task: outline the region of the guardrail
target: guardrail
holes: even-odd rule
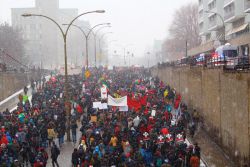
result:
[[[222,67],[226,70],[230,69],[231,70],[250,70],[250,66],[249,57],[244,57],[246,56],[228,58],[228,57],[224,59],[224,57],[219,57],[203,56],[205,57],[201,59],[197,59],[196,57],[189,57],[179,60],[170,62],[162,63],[158,63],[158,68],[173,67],[184,67],[182,66],[198,67],[211,68]]]
[[[17,105],[19,99],[18,98],[19,95],[23,94],[24,90],[22,89],[18,91],[12,95],[8,97],[7,98],[0,102],[0,112],[2,112],[6,110],[6,108],[12,109],[13,108]],[[31,91],[29,90],[31,90],[30,85],[27,86],[28,90],[28,94],[29,96],[31,95]]]
[[[23,94],[24,90],[22,89],[18,91],[12,95],[8,97],[2,101],[0,103],[0,112],[2,112],[6,110],[6,108],[11,109],[15,108],[16,107],[19,100],[18,96],[22,94]],[[30,98],[31,94],[31,86],[29,85],[27,86],[28,90],[27,94]],[[46,78],[46,81],[51,77],[49,76],[44,77]]]

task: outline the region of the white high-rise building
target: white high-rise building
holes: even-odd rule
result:
[[[12,8],[12,23],[13,27],[19,29],[23,35],[23,38],[25,42],[25,49],[26,55],[30,61],[26,64],[31,64],[37,66],[41,66],[41,64],[46,68],[53,68],[64,65],[63,39],[61,33],[59,29],[54,23],[47,19],[40,17],[22,17],[21,15],[25,13],[40,14],[48,16],[52,18],[58,22],[61,27],[64,23],[68,24],[72,19],[78,15],[78,9],[63,9],[59,8],[59,0],[35,0],[35,7],[29,8]],[[70,64],[83,65],[84,61],[83,54],[85,50],[85,40],[84,38],[77,29],[71,27],[70,31],[69,31],[67,43],[68,43],[68,63]],[[88,22],[78,20],[78,21],[74,23],[83,26],[90,27]]]
[[[201,40],[202,38],[202,44],[197,48],[192,49],[189,55],[193,55],[198,54],[204,52],[210,52],[214,50],[217,46],[223,44],[221,43],[227,42],[232,44],[238,46],[239,54],[241,56],[249,56],[249,47],[250,43],[249,40],[250,36],[249,29],[250,14],[247,12],[250,12],[250,0],[198,0],[199,6],[198,12],[199,14],[199,20],[198,18]]]

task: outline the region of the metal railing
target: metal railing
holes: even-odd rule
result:
[[[158,68],[173,67],[181,67],[186,66],[195,67],[214,68],[223,67],[224,69],[237,70],[249,70],[250,72],[250,67],[249,58],[248,56],[228,57],[223,57],[206,55],[203,59],[197,59],[197,57],[189,57],[181,59],[182,60],[168,62],[164,63],[158,63]]]

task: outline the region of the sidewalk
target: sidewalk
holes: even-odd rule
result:
[[[81,136],[80,128],[82,123],[78,122],[77,137],[77,141],[75,145],[73,142],[67,142],[66,139],[67,138],[66,133],[64,137],[65,141],[65,142],[62,147],[59,147],[60,151],[60,155],[59,155],[57,160],[59,164],[60,167],[72,167],[71,159],[74,148],[78,148]],[[47,167],[53,167],[52,165],[52,161],[50,155],[51,148],[47,148],[46,151],[48,152],[49,158],[47,163]],[[55,141],[58,147],[58,139],[55,140],[57,141]],[[71,135],[71,139],[72,141],[72,137]]]
[[[189,138],[190,141],[192,141],[192,143],[197,142],[201,149],[202,158],[209,167],[235,167],[235,165],[230,160],[224,153],[220,147],[215,143],[212,140],[205,132],[200,129],[201,130],[198,130],[193,139]]]
[[[72,142],[65,142],[61,148],[59,148],[60,150],[60,155],[58,157],[58,162],[61,167],[70,167],[72,166],[71,161],[71,156],[73,152],[74,148],[77,147],[78,145],[77,143],[75,147]],[[47,163],[47,167],[52,167],[52,163],[50,155],[50,148],[47,149],[49,156],[49,158]]]

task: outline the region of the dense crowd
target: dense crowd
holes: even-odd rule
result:
[[[64,80],[63,76],[53,76],[47,81],[43,80],[43,83],[32,85],[32,99],[29,100],[26,89],[24,95],[19,97],[19,102],[16,109],[12,112],[7,110],[0,115],[0,123],[1,127],[0,138],[0,166],[26,166],[43,167],[47,165],[48,158],[52,158],[52,166],[59,166],[57,158],[60,154],[60,147],[63,147],[65,134],[68,128],[70,129],[73,143],[75,143],[75,148],[72,153],[71,162],[74,167],[103,166],[133,166],[180,167],[184,166],[189,167],[198,167],[200,163],[200,149],[197,143],[193,145],[188,145],[186,141],[187,130],[188,128],[191,136],[195,133],[195,123],[192,119],[187,111],[187,106],[182,103],[180,95],[173,89],[166,85],[157,78],[151,77],[148,71],[141,69],[132,69],[122,70],[116,69],[111,71],[103,69],[91,69],[88,76],[80,75],[69,76],[69,90],[70,108],[71,114],[69,127],[66,123],[66,119],[64,87]],[[122,111],[120,107],[108,106],[108,108],[100,109],[93,107],[93,102],[107,103],[107,99],[101,99],[101,89],[105,84],[108,94],[114,98],[118,98],[127,96],[128,109]]]

